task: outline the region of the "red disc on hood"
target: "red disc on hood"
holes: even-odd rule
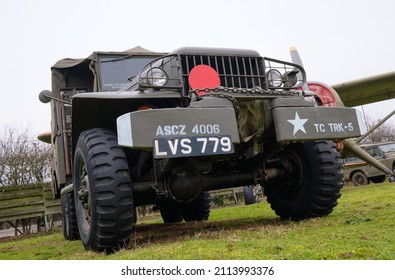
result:
[[[207,65],[202,64],[196,66],[190,71],[189,78],[188,77],[189,84],[192,90],[196,89],[200,89],[213,88],[220,86],[220,80],[219,75],[216,71],[216,70],[211,67]],[[196,94],[200,95],[203,95],[205,91],[201,91]]]

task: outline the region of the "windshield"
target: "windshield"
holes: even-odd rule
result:
[[[100,70],[99,69],[100,77],[100,91],[117,91],[128,83],[128,78],[138,75],[143,67],[157,57],[154,56],[107,56],[99,56]]]
[[[395,143],[392,144],[380,145],[381,150],[385,153],[391,152],[395,152]]]
[[[348,157],[344,159],[344,163],[347,164],[360,163],[364,163],[364,161],[363,161],[359,158],[355,156],[351,156],[353,157]]]

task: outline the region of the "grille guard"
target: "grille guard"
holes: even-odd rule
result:
[[[248,89],[252,89],[256,88],[266,90],[291,90],[300,88],[306,81],[306,74],[304,70],[301,66],[292,63],[270,58],[257,56],[240,56],[218,55],[171,54],[152,61],[143,68],[138,78],[138,86],[139,90],[152,89],[157,90],[166,89],[183,90],[186,96],[191,89],[188,80],[190,71],[197,65],[204,64],[214,68],[219,75],[221,82],[221,86],[228,88]],[[167,76],[167,81],[165,85],[161,86],[153,86],[148,84],[149,78],[147,74],[151,68],[160,68],[166,72]],[[278,71],[281,75],[281,84],[277,85],[271,85],[268,81],[268,75],[269,71]]]

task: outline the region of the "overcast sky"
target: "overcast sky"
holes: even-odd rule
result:
[[[189,1],[185,0],[147,0],[143,1],[123,0],[67,0],[63,1],[49,0],[14,0],[0,2],[0,78],[1,90],[0,113],[0,127],[30,128],[34,133],[50,130],[50,105],[38,102],[38,95],[41,90],[50,88],[50,67],[58,60],[66,57],[77,58],[87,57],[92,51],[122,51],[138,45],[153,51],[164,52],[173,50],[182,46],[226,47],[256,49],[261,55],[290,61],[289,46],[296,46],[302,58],[309,80],[321,81],[331,85],[395,70],[395,1],[389,0],[362,1],[352,0],[311,1],[303,0],[226,0],[222,1],[206,0]],[[395,108],[395,99],[383,105],[366,106],[365,111],[379,111],[375,116],[384,118],[384,113]]]

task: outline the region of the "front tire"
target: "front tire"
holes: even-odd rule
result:
[[[134,211],[131,181],[127,160],[124,152],[122,148],[118,146],[116,135],[112,131],[105,129],[94,128],[81,133],[76,146],[74,159],[73,174],[74,196],[78,226],[81,240],[85,248],[93,251],[110,253],[128,244],[131,236]]]
[[[275,213],[283,219],[300,220],[310,218],[319,217],[330,214],[336,205],[341,195],[340,190],[343,186],[343,180],[342,165],[340,161],[340,156],[336,149],[336,145],[330,141],[298,143],[291,144],[276,156],[281,164],[279,167],[284,171],[284,175],[270,181],[264,187],[267,199]]]

